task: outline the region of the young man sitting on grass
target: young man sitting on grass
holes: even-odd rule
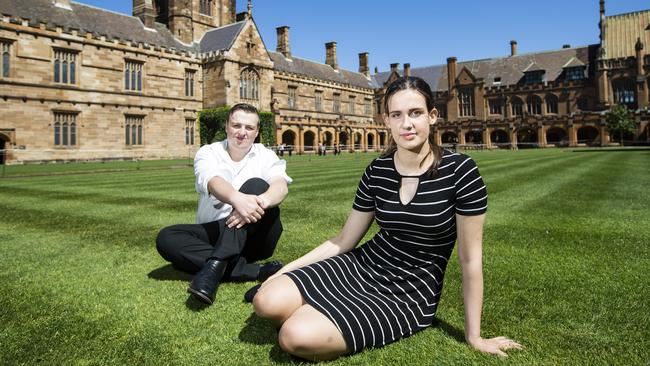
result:
[[[230,111],[226,128],[227,139],[201,147],[195,156],[194,167],[196,178],[196,189],[199,194],[197,224],[183,224],[166,227],[158,235],[156,242],[158,252],[177,269],[190,273],[197,273],[188,290],[196,299],[209,305],[213,303],[218,286],[225,279],[233,281],[263,281],[283,267],[281,262],[274,261],[261,265],[253,262],[271,257],[282,232],[278,205],[285,199],[291,179],[286,173],[286,162],[278,158],[274,152],[254,142],[259,132],[259,119],[257,110],[253,105],[243,104],[234,105]]]

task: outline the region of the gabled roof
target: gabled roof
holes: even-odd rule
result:
[[[590,65],[595,59],[599,45],[591,45],[586,47],[566,48],[550,51],[524,54],[512,56],[477,60],[461,62],[457,63],[457,70],[468,69],[477,79],[483,79],[486,87],[501,85],[516,85],[524,75],[523,71],[532,64],[536,64],[545,71],[547,81],[554,81],[562,74],[564,65],[574,58],[585,65]],[[434,91],[444,91],[448,90],[447,75],[447,64],[442,64],[424,67],[411,68],[410,74],[424,79]],[[392,72],[388,71],[372,75],[373,82],[376,87],[382,87]],[[495,78],[501,78],[500,82],[494,84]],[[457,77],[460,71],[457,71]]]
[[[109,11],[82,4],[71,2],[71,10],[55,6],[51,0],[0,0],[0,13],[9,16],[29,20],[30,25],[47,24],[48,28],[62,27],[65,31],[75,29],[82,35],[89,33],[105,36],[109,39],[117,39],[125,41],[138,42],[185,51],[197,51],[194,46],[184,44],[175,39],[169,30],[162,24],[155,23],[155,29],[146,29],[139,18]]]
[[[372,82],[362,74],[342,69],[335,71],[331,66],[300,58],[293,56],[287,60],[283,54],[276,52],[268,51],[274,64],[274,69],[280,71],[302,75],[353,86],[363,88],[373,88]]]
[[[229,50],[246,23],[246,21],[241,21],[207,31],[200,41],[200,47],[202,53],[222,50]]]
[[[572,57],[564,66],[563,64],[563,68],[583,67],[587,66],[585,64],[585,63],[578,59],[574,57]]]
[[[540,66],[533,60],[522,72],[526,73],[530,72],[545,71],[545,69]]]

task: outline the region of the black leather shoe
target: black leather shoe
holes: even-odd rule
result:
[[[253,299],[260,288],[261,286],[261,284],[257,284],[245,292],[244,297],[245,302],[250,303],[254,300]]]
[[[264,264],[260,267],[259,273],[257,279],[258,281],[263,282],[271,276],[277,272],[283,267],[283,263],[280,261],[275,260],[275,261],[268,262]]]
[[[210,259],[197,274],[189,286],[187,290],[196,299],[209,305],[213,303],[217,289],[225,272],[227,266],[227,262],[214,259]]]

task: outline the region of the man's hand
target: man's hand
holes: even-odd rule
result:
[[[226,221],[226,225],[230,228],[235,227],[240,228],[246,224],[257,222],[264,214],[264,206],[265,202],[256,195],[245,194],[238,192],[232,200],[233,211]]]

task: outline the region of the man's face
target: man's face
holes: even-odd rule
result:
[[[233,113],[228,122],[226,130],[227,138],[229,147],[231,147],[239,150],[248,151],[251,147],[258,135],[258,123],[259,125],[258,115],[254,113],[250,113],[240,110]]]

